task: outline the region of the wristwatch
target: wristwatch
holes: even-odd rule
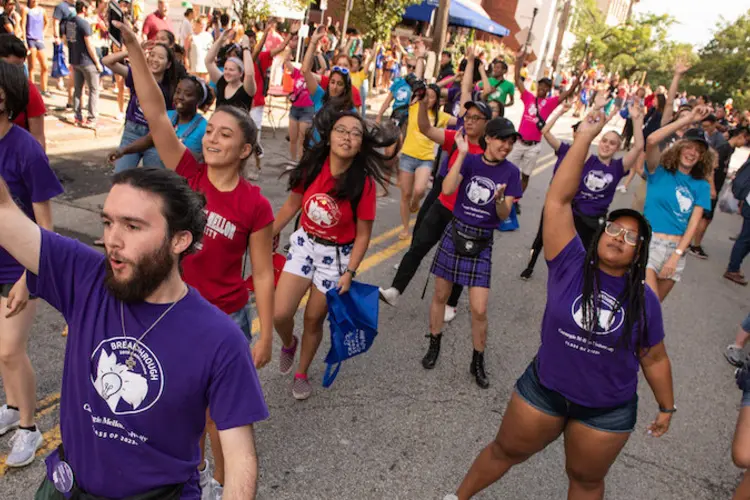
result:
[[[349,268],[347,268],[345,272],[346,273],[350,273],[353,279],[354,278],[355,278],[357,273],[356,271]]]
[[[681,257],[682,256],[684,255],[684,251],[680,250],[682,249],[676,248],[678,249],[675,249],[674,253]]]
[[[676,413],[677,409],[676,405],[674,405],[673,408],[670,409],[659,407],[659,412],[661,413],[665,413],[672,414]]]

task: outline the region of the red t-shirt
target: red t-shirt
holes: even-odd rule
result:
[[[273,60],[269,51],[262,51],[258,56],[257,60],[255,63],[255,74],[256,92],[253,98],[252,107],[264,106],[265,102],[264,89],[264,78],[268,70],[272,66]]]
[[[28,130],[28,126],[27,119],[30,118],[43,117],[47,111],[42,97],[36,86],[29,80],[29,91],[27,104],[24,112],[21,112],[13,121],[13,123],[27,130]]]
[[[452,195],[446,195],[441,192],[439,200],[442,204],[452,212],[455,205],[458,193],[458,188]],[[455,136],[458,131],[450,130],[445,130],[445,140],[442,146],[443,150],[450,153],[455,143]],[[469,142],[468,154],[483,154],[484,151],[479,144]],[[450,157],[448,163],[448,171],[451,169],[456,160],[458,153],[457,148]]]
[[[146,17],[141,31],[146,35],[148,40],[153,40],[158,32],[162,30],[173,32],[169,19],[161,16],[160,12],[156,11]]]
[[[355,87],[352,87],[352,98],[354,106],[358,108],[362,105],[361,97],[359,89]],[[327,90],[329,82],[329,76],[322,76],[320,83],[320,87],[325,91]]]
[[[228,314],[236,312],[247,304],[249,295],[242,275],[244,256],[248,247],[250,235],[272,223],[274,218],[270,203],[261,193],[260,188],[241,178],[237,187],[230,192],[221,192],[212,185],[207,175],[207,166],[197,162],[189,150],[186,150],[175,171],[186,179],[193,190],[203,193],[207,201],[205,209],[207,217],[207,223],[202,241],[197,252],[184,258],[182,264],[184,281],[197,289],[204,298]]]
[[[655,93],[652,93],[644,99],[644,106],[648,109],[649,109],[653,106],[655,101],[656,95]]]
[[[291,191],[303,195],[301,221],[301,225],[306,232],[324,239],[344,244],[354,241],[356,234],[356,223],[352,210],[351,203],[347,200],[337,199],[328,194],[335,188],[337,180],[331,175],[329,162],[327,159],[319,175],[305,191],[303,182]],[[374,180],[368,178],[365,184],[364,190],[357,207],[357,219],[370,221],[375,220],[376,210],[376,192]]]

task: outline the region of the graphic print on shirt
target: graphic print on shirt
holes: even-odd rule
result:
[[[401,87],[397,89],[396,93],[394,96],[395,101],[400,102],[406,101],[408,99],[409,95],[409,88],[405,86],[401,86]]]
[[[336,202],[332,197],[324,193],[316,193],[309,198],[305,204],[304,210],[307,216],[312,222],[321,227],[327,229],[337,225],[341,218],[341,211]]]
[[[164,374],[159,360],[146,345],[130,337],[114,337],[102,341],[94,350],[91,357],[91,380],[97,392],[115,415],[127,415],[141,413],[152,407],[161,396],[164,385]],[[132,351],[134,363],[130,369],[127,363]]]
[[[466,190],[466,196],[471,202],[479,206],[484,206],[494,200],[496,186],[493,180],[486,177],[478,176],[473,176],[467,185]]]
[[[607,335],[621,327],[624,321],[625,313],[624,308],[621,307],[617,308],[617,299],[603,291],[599,293],[599,308],[597,322],[593,332],[596,335]],[[576,324],[581,328],[585,330],[583,319],[583,297],[582,294],[577,297],[572,306],[571,313]],[[594,304],[591,304],[592,309]]]
[[[695,200],[693,195],[688,188],[683,186],[679,186],[675,189],[675,193],[681,213],[676,215],[680,216],[685,215],[690,213],[694,204]]]
[[[233,240],[237,228],[235,224],[219,214],[208,210],[203,210],[207,218],[206,226],[204,230],[204,237],[208,238],[215,239],[219,236],[223,236],[229,240]],[[201,242],[196,245],[196,250],[201,250],[203,247],[203,243]]]
[[[539,107],[537,107],[536,101],[530,104],[528,110],[528,114],[527,118],[531,120],[535,124],[538,120],[539,111],[538,113],[539,108],[545,108],[547,100],[546,98],[539,102]]]
[[[608,187],[615,177],[612,174],[604,172],[600,170],[593,170],[588,173],[584,179],[584,183],[589,190],[593,192],[598,192],[602,191]]]

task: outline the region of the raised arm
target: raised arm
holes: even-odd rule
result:
[[[711,110],[709,106],[697,106],[690,114],[686,114],[681,118],[662,127],[651,133],[646,141],[646,160],[648,171],[653,173],[659,164],[661,153],[659,145],[662,141],[681,128],[696,122],[700,123],[704,118],[710,114]]]
[[[562,142],[553,135],[551,131],[558,119],[569,110],[571,109],[572,105],[567,101],[548,118],[542,132],[545,139],[556,153],[559,149]]]
[[[491,85],[487,74],[484,63],[480,60],[478,68],[479,68],[479,72],[481,77],[482,87],[482,98],[486,100],[487,97],[497,89]]]
[[[312,70],[313,62],[317,49],[319,43],[323,36],[325,36],[325,31],[319,28],[310,39],[306,53],[302,63],[301,71],[305,79],[308,91],[311,96],[317,93],[319,85],[316,77]]]
[[[523,95],[526,90],[522,79],[521,78],[521,70],[526,56],[525,49],[523,49],[517,53],[514,69],[514,82],[520,94]]]
[[[459,131],[455,136],[455,142],[458,153],[455,161],[444,180],[442,186],[442,193],[447,196],[452,195],[459,187],[463,179],[461,172],[463,164],[468,152],[468,144],[462,131]]]
[[[674,115],[674,101],[679,89],[679,83],[683,75],[689,70],[690,66],[683,60],[678,60],[675,65],[673,77],[666,98],[666,103],[662,118],[661,125],[662,127],[671,122]]]
[[[256,61],[260,53],[265,45],[269,32],[276,26],[275,22],[269,22],[262,34],[261,38],[256,44],[253,50],[252,58]]]
[[[135,90],[145,117],[148,123],[151,135],[158,153],[165,166],[172,170],[176,169],[186,149],[177,136],[171,121],[167,114],[166,104],[162,93],[156,81],[147,64],[145,54],[139,43],[136,35],[129,26],[117,22],[115,26],[121,28],[123,41],[129,53]]]
[[[111,52],[106,56],[102,58],[102,64],[111,69],[113,73],[123,77],[127,77],[129,71],[127,65],[123,62],[128,56],[128,50],[124,50],[115,53]]]
[[[595,109],[581,121],[574,141],[556,173],[548,190],[544,206],[544,214],[543,241],[545,258],[552,261],[576,235],[576,231],[573,218],[572,201],[579,188],[584,164],[593,140],[601,131],[607,120],[606,115],[600,109]]]
[[[633,125],[633,131],[634,143],[631,149],[623,156],[623,167],[625,172],[627,172],[634,167],[643,149],[644,144],[643,125],[644,120],[643,109],[640,103],[635,101],[628,108],[629,115]]]
[[[219,50],[225,45],[227,41],[234,37],[234,30],[226,30],[213,44],[206,55],[205,62],[211,81],[215,84],[221,79],[222,74],[217,65],[217,59]]]
[[[461,89],[460,108],[459,115],[462,116],[466,113],[465,104],[472,99],[472,92],[474,83],[473,80],[476,49],[476,46],[471,46],[467,48],[467,55],[466,53],[467,62],[462,80]]]
[[[426,96],[419,102],[418,117],[418,127],[420,132],[434,142],[442,146],[445,141],[445,130],[433,126],[433,122],[429,119]]]
[[[289,46],[290,42],[295,39],[295,37],[300,28],[300,21],[296,20],[291,23],[289,32],[285,37],[283,43],[281,44],[273,50],[269,51],[272,58],[279,54]]]
[[[255,65],[252,57],[252,53],[248,36],[244,35],[241,40],[240,45],[242,48],[243,62],[245,73],[244,72],[243,86],[246,93],[250,96],[254,96],[257,91],[255,79]]]

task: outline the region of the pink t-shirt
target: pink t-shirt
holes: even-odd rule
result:
[[[284,40],[284,36],[283,36],[274,30],[268,34],[266,40],[264,49],[270,52],[276,49],[282,44]]]
[[[559,96],[547,97],[539,100],[534,93],[527,90],[522,93],[521,99],[524,104],[524,110],[520,125],[518,130],[523,140],[540,142],[542,138],[542,134],[535,124],[538,122],[537,112],[545,121],[559,104]]]
[[[292,107],[311,107],[315,105],[312,100],[304,77],[300,69],[294,68],[291,76],[294,83],[294,88],[289,98],[292,99]]]

